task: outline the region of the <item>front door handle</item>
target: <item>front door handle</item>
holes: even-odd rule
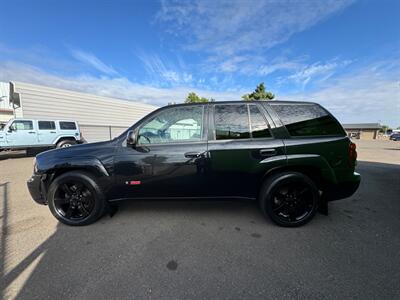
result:
[[[183,155],[187,158],[196,158],[200,157],[202,153],[200,152],[187,152]]]
[[[31,131],[27,133],[32,134],[36,133],[37,132]]]
[[[268,157],[276,155],[277,153],[276,149],[272,148],[268,148],[266,149],[261,149],[259,152],[261,156]]]

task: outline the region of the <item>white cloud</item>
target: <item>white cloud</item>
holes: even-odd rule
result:
[[[193,78],[191,74],[179,69],[186,67],[185,66],[182,60],[178,60],[179,64],[179,68],[171,63],[166,64],[158,55],[154,54],[146,54],[142,52],[137,55],[142,62],[148,75],[152,78],[153,83],[158,85],[165,86],[165,83],[176,85],[188,84],[188,83],[192,82]]]
[[[334,14],[339,12],[351,4],[354,0],[327,0],[323,1],[317,0],[298,1],[284,0],[280,1],[274,0],[255,0],[251,1],[235,0],[222,0],[218,1],[210,0],[194,1],[162,0],[161,8],[156,17],[163,30],[183,38],[182,46],[186,49],[205,52],[208,57],[201,65],[202,70],[211,72],[236,73],[266,76],[278,71],[300,71],[304,65],[299,65],[298,59],[292,61],[286,60],[271,59],[265,56],[265,50],[269,49],[288,40],[292,36],[313,26]],[[301,80],[306,83],[312,77],[307,77]]]
[[[318,80],[321,81],[325,80],[333,75],[338,68],[342,68],[350,64],[352,62],[349,60],[341,61],[333,61],[325,63],[317,62],[310,65],[305,66],[298,71],[291,75],[285,79],[294,80],[295,82],[302,83],[304,87],[311,79],[318,77]]]
[[[297,100],[305,100],[318,102],[330,110],[338,119],[344,123],[369,122],[381,122],[394,127],[400,126],[400,60],[387,60],[369,66],[346,75],[335,78],[330,78],[329,82],[325,82],[317,91],[296,93],[280,97],[280,99]]]
[[[94,54],[86,52],[81,50],[75,49],[71,49],[71,53],[74,58],[87,65],[90,66],[104,74],[109,75],[116,75],[119,73],[111,66],[107,65],[94,55]]]
[[[237,71],[240,67],[239,65],[244,62],[248,62],[248,58],[244,56],[234,56],[225,60],[220,63],[218,69],[223,72],[227,72],[229,73]]]
[[[300,68],[301,64],[299,62],[295,61],[291,61],[287,60],[289,61],[284,61],[275,63],[267,64],[262,65],[258,70],[258,74],[263,75],[268,75],[273,73],[277,71],[284,70],[289,71],[287,70],[292,70]]]
[[[330,110],[339,120],[346,123],[363,122],[376,122],[380,121],[394,127],[400,126],[400,81],[399,76],[400,60],[385,60],[346,75],[331,77],[329,81],[322,82],[318,90],[294,93],[285,95],[278,93],[278,99],[314,101],[320,103]],[[144,102],[156,105],[164,105],[170,102],[182,102],[191,90],[202,96],[219,100],[237,100],[249,90],[240,89],[235,91],[226,90],[221,92],[213,91],[206,89],[195,89],[188,85],[170,88],[157,88],[153,86],[133,82],[124,77],[99,77],[88,75],[67,76],[44,71],[31,65],[12,62],[0,62],[0,81],[9,81],[14,80],[79,91],[105,96]],[[218,77],[212,76],[209,80],[219,82]]]
[[[267,49],[286,41],[295,33],[303,31],[348,6],[353,1],[349,0],[330,0],[322,1],[318,0],[296,1],[257,0],[253,1],[233,0],[227,0],[215,1],[211,0],[197,1],[163,1],[156,19],[163,23],[163,28],[170,32],[187,38],[186,49],[202,50],[219,55],[235,55],[245,51],[256,52],[260,49]]]
[[[0,62],[0,81],[19,81],[66,89],[90,93],[98,95],[124,99],[143,102],[155,105],[165,105],[169,102],[183,102],[189,92],[193,91],[204,97],[211,98],[218,100],[237,100],[243,92],[218,92],[201,89],[196,89],[189,86],[183,86],[172,88],[158,88],[153,86],[136,83],[124,77],[99,77],[88,75],[66,76],[53,73],[49,73],[41,69],[28,64],[24,64],[13,62]]]

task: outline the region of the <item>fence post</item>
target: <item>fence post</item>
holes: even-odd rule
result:
[[[112,137],[112,133],[111,124],[109,127],[109,138],[111,141]]]

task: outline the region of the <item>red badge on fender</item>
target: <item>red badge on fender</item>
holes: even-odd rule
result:
[[[125,183],[128,185],[140,185],[141,183],[141,181],[136,180],[134,181],[126,181]]]

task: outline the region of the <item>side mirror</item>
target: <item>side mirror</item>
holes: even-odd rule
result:
[[[126,138],[127,145],[134,146],[135,146],[137,141],[136,138],[136,133],[134,131],[130,130],[129,132],[128,130],[127,136],[127,140]]]
[[[9,134],[10,133],[17,130],[15,129],[17,128],[13,128],[11,125],[8,129]]]

